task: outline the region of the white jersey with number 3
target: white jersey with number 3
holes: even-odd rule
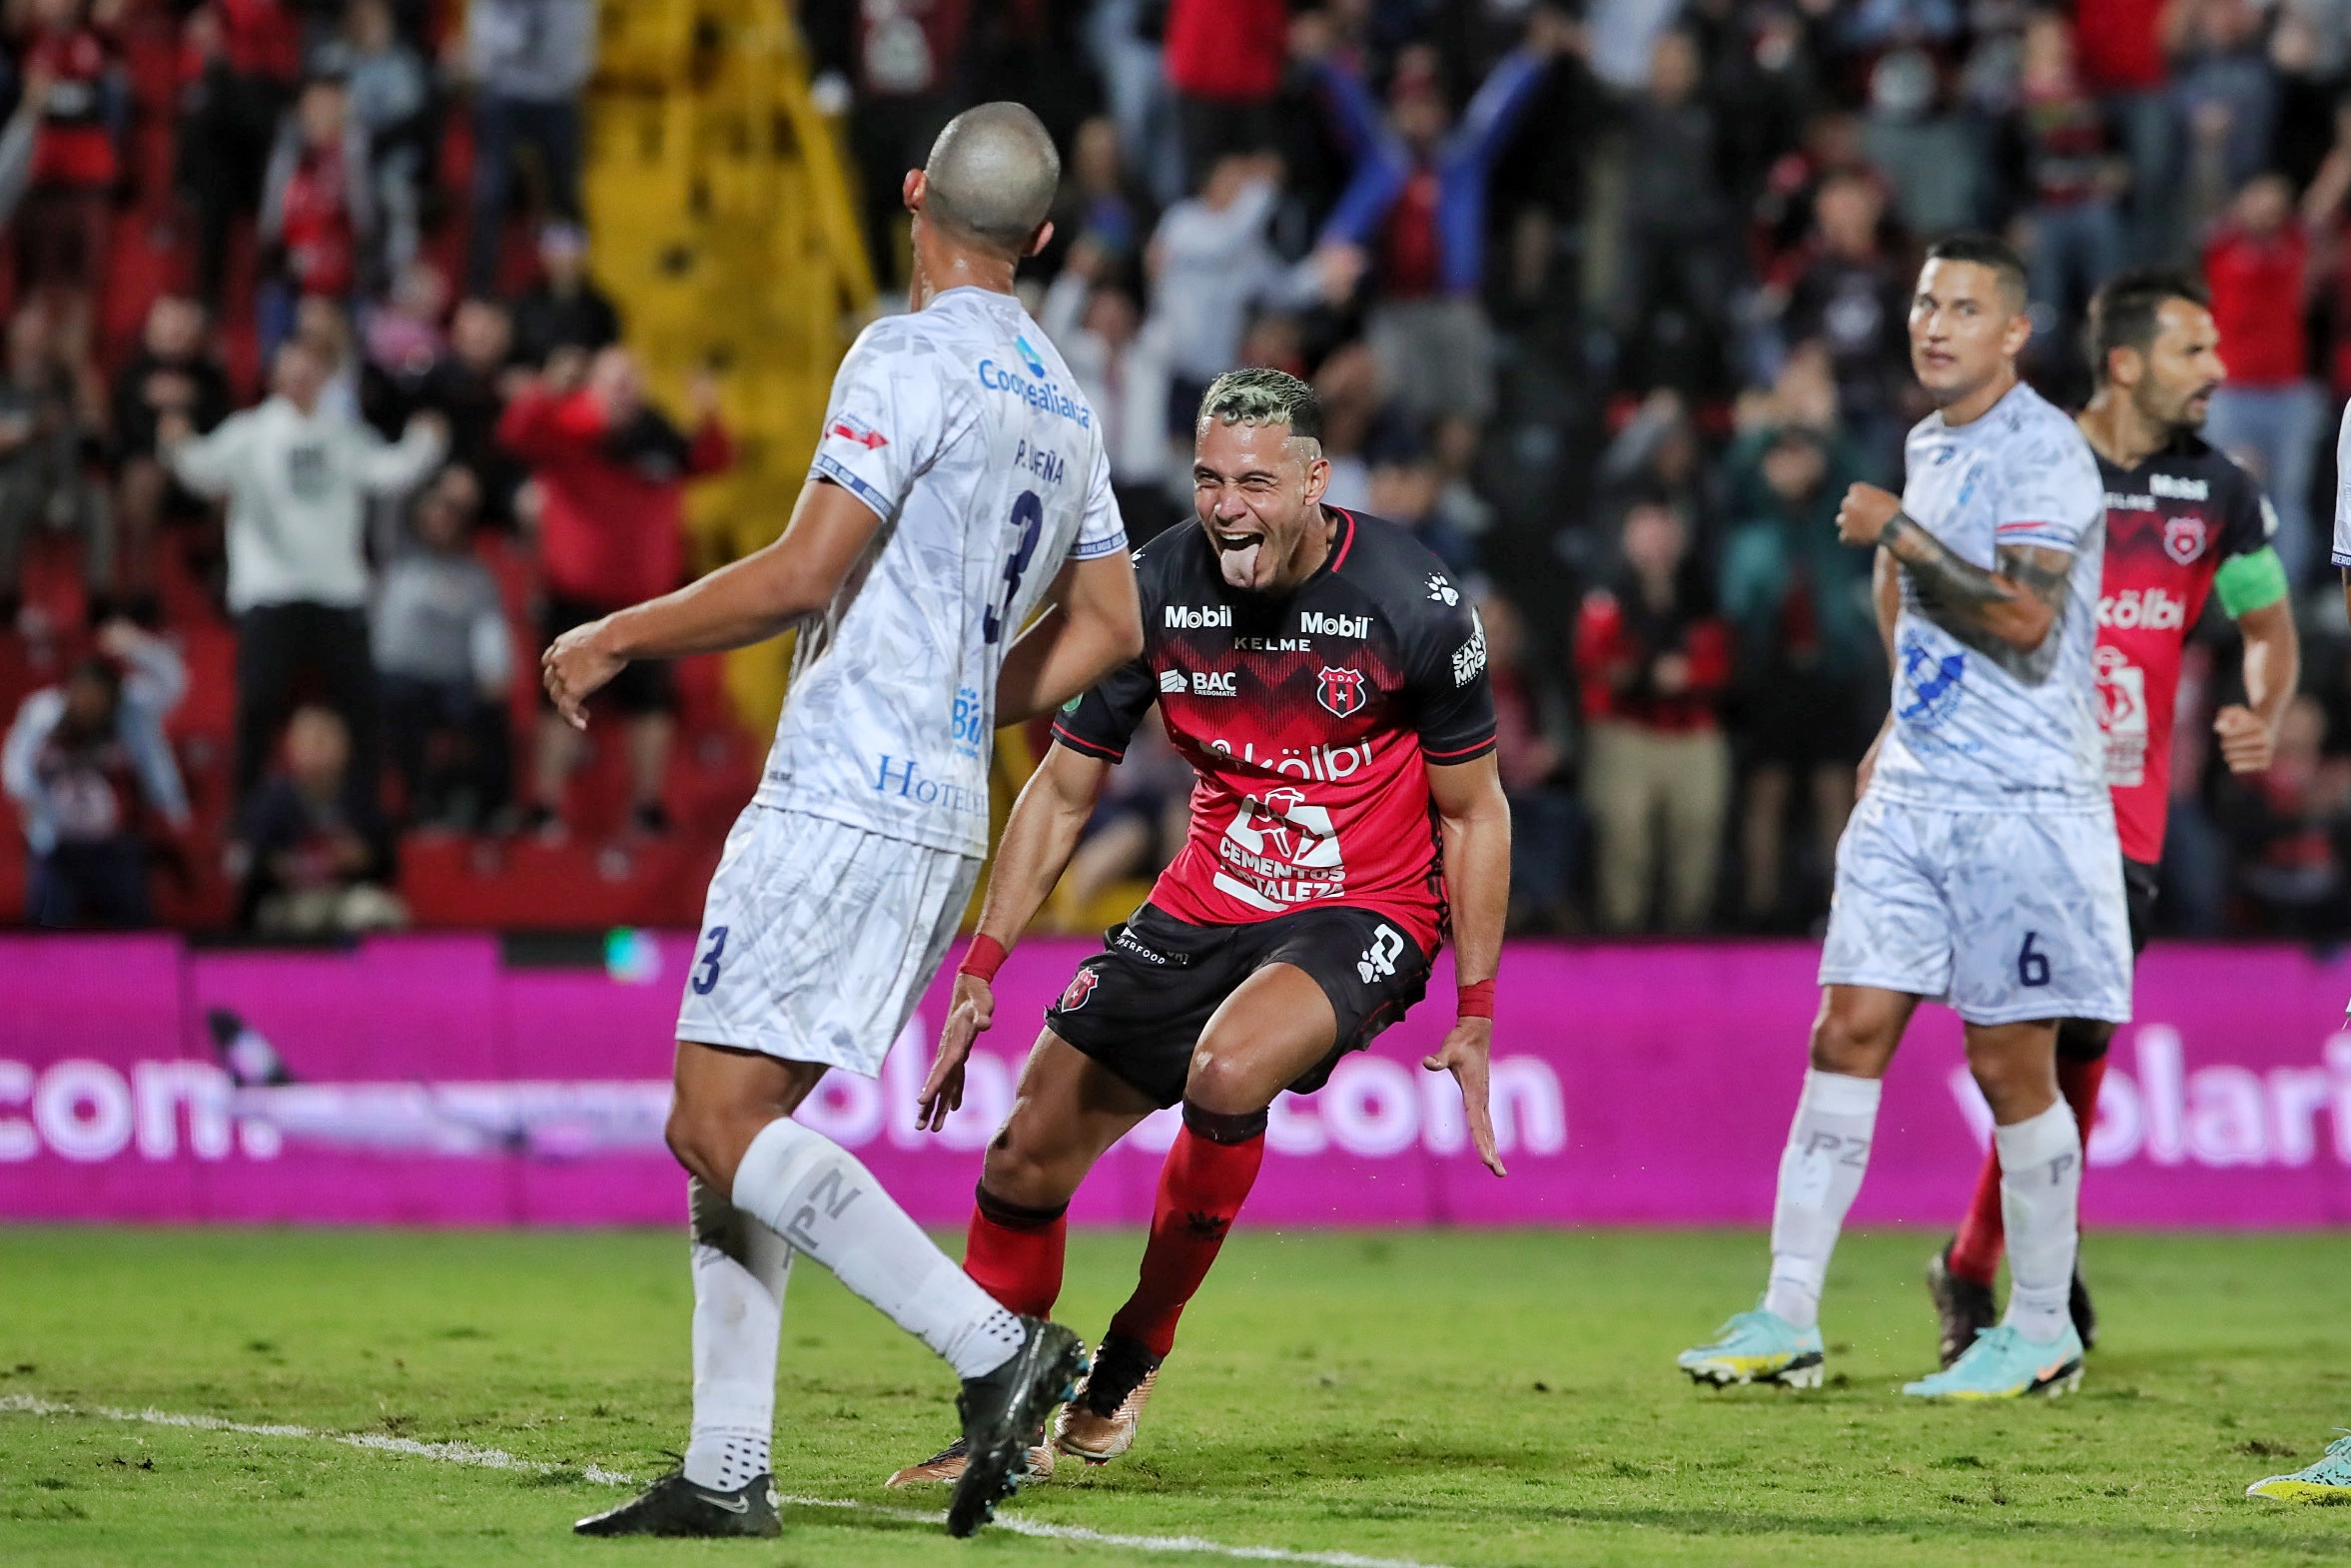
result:
[[[786,703],[755,801],[843,822],[886,837],[978,857],[988,850],[988,774],[997,678],[1004,654],[1068,558],[1095,559],[1126,547],[1100,424],[1052,343],[1013,297],[970,287],[943,292],[922,312],[877,321],[860,336],[837,373],[812,472],[845,487],[882,518],[875,540],[825,612],[802,628]]]

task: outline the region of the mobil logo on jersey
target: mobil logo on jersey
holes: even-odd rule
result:
[[[1327,808],[1308,803],[1302,788],[1282,785],[1241,799],[1217,846],[1221,866],[1213,880],[1217,889],[1255,908],[1271,911],[1334,896],[1343,891],[1345,875],[1340,845]]]
[[[1949,719],[1959,703],[1966,657],[1962,650],[1940,655],[1915,633],[1904,638],[1900,648],[1902,698],[1896,714],[1903,722],[1931,729]]]
[[[2124,590],[2100,596],[2096,618],[2099,627],[2111,629],[2178,630],[2186,624],[2187,604],[2185,599],[2159,585]]]

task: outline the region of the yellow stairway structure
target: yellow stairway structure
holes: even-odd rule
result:
[[[739,446],[733,472],[695,486],[688,509],[696,567],[705,570],[754,550],[780,534],[806,474],[834,373],[854,333],[872,313],[875,285],[855,214],[840,127],[811,100],[809,59],[787,0],[604,0],[600,13],[599,66],[588,100],[584,188],[594,277],[621,307],[627,343],[643,361],[656,399],[680,410],[692,376],[706,367],[718,376],[724,412]],[[756,736],[771,729],[783,698],[789,643],[747,650],[729,658],[726,684],[745,725]]]

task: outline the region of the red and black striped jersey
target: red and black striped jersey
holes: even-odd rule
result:
[[[1329,508],[1336,530],[1328,561],[1292,593],[1273,596],[1228,588],[1202,529],[1184,525],[1136,554],[1146,632],[1145,651],[1063,712],[1053,728],[1057,744],[1115,762],[1155,700],[1172,742],[1197,772],[1188,840],[1153,890],[1152,903],[1179,920],[1244,925],[1323,903],[1373,909],[1407,927],[1432,954],[1448,931],[1440,833],[1425,766],[1465,763],[1494,748],[1495,724],[1483,632],[1474,609],[1438,558],[1402,527],[1375,517]]]
[[[2258,482],[2232,459],[2195,435],[2182,435],[2129,470],[2098,457],[2105,495],[2105,544],[2094,659],[2106,779],[2112,794],[2123,855],[2151,865],[2160,859],[2166,827],[2175,707],[2184,643],[2200,617],[2217,573],[2231,561],[2269,546],[2275,518]]]

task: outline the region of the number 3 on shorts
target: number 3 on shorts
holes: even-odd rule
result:
[[[2028,931],[2024,936],[2017,958],[2016,965],[2019,984],[2027,988],[2043,987],[2050,983],[2051,973],[2048,957],[2035,948],[2037,931]],[[718,934],[723,938],[723,927]]]
[[[698,971],[689,983],[695,995],[706,996],[713,990],[717,982],[729,928],[724,925],[710,928],[707,934],[708,947],[696,965]]]

